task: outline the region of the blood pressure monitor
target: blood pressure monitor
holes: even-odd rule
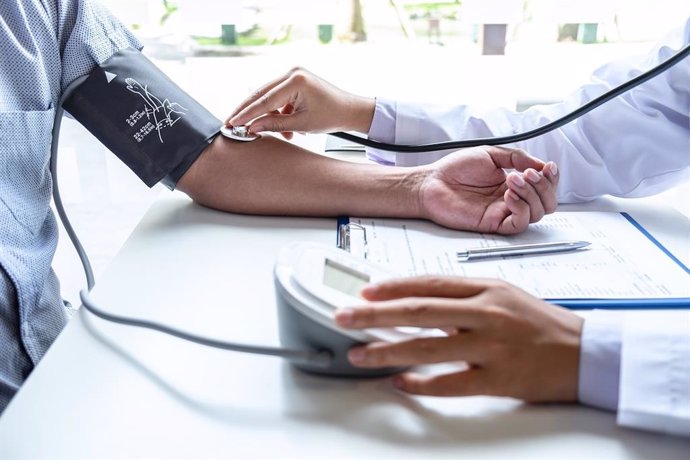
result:
[[[296,242],[288,245],[280,252],[274,271],[274,275],[278,313],[280,339],[283,346],[293,348],[306,348],[330,351],[333,355],[332,365],[326,368],[306,364],[295,364],[301,369],[316,373],[344,376],[376,376],[387,375],[404,370],[399,368],[366,369],[353,367],[347,359],[347,351],[355,345],[376,341],[396,342],[422,336],[435,335],[432,331],[408,328],[382,328],[359,330],[349,330],[338,327],[334,321],[334,314],[337,308],[361,305],[364,301],[359,295],[361,288],[368,283],[381,281],[400,276],[389,268],[369,262],[338,248],[320,244]]]

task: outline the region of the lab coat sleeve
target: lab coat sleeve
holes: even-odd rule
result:
[[[590,406],[613,411],[617,409],[619,398],[619,389],[623,315],[618,312],[595,310],[586,317],[582,328],[581,341],[578,390],[578,398],[581,403]]]
[[[690,311],[662,312],[646,315],[629,315],[626,319],[623,332],[618,418],[619,425],[648,430],[659,431],[677,435],[690,436]]]
[[[395,120],[396,122],[395,106],[391,101],[377,98],[376,102],[376,106],[370,129],[368,134],[370,138],[375,139],[380,142],[391,143],[395,143]],[[395,153],[367,148],[367,154],[370,159],[381,164],[390,165],[395,165],[396,159]]]
[[[690,59],[686,58],[659,76],[593,110],[581,118],[545,135],[513,145],[547,161],[556,161],[562,176],[557,192],[559,203],[586,201],[605,194],[626,197],[644,196],[660,192],[690,177]],[[377,140],[388,135],[395,143],[414,144],[506,135],[528,131],[554,120],[663,61],[690,42],[690,18],[683,27],[655,46],[648,55],[609,63],[595,72],[590,83],[584,85],[560,103],[533,107],[523,112],[500,109],[481,112],[467,106],[440,107],[378,98],[374,121],[369,137]],[[450,152],[422,153],[389,153],[368,149],[370,158],[403,166],[432,162]],[[390,126],[387,133],[383,133],[384,119]]]

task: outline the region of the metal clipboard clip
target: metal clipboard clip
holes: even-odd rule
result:
[[[340,224],[338,230],[338,238],[337,247],[352,253],[359,254],[365,259],[367,259],[368,251],[368,246],[366,228],[360,224],[352,222]]]

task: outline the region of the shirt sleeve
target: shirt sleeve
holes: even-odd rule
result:
[[[595,109],[581,118],[547,134],[513,145],[547,161],[555,161],[559,166],[561,176],[557,194],[561,203],[584,201],[606,194],[624,197],[635,197],[655,194],[690,177],[690,89],[686,83],[690,78],[690,59],[685,59],[660,75]],[[690,42],[690,18],[684,27],[671,34],[645,55],[612,62],[597,70],[590,81],[561,103],[533,107],[521,113],[502,108],[481,112],[467,106],[442,107],[381,100],[376,107],[376,112],[389,112],[393,115],[375,113],[374,119],[395,119],[391,133],[395,143],[407,144],[426,143],[514,134],[528,131],[561,117],[600,95],[664,61]],[[406,166],[431,162],[450,152],[386,154],[369,149],[371,159],[381,158],[399,165]],[[369,136],[382,136],[378,129]]]
[[[61,51],[62,78],[61,83],[63,91],[75,78],[88,74],[97,66],[119,51],[129,47],[141,50],[143,45],[126,26],[119,21],[110,11],[95,0],[57,0],[57,36]]]

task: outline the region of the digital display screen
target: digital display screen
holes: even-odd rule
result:
[[[341,292],[358,298],[362,287],[370,281],[369,275],[360,272],[330,259],[326,258],[325,260],[323,284]]]

